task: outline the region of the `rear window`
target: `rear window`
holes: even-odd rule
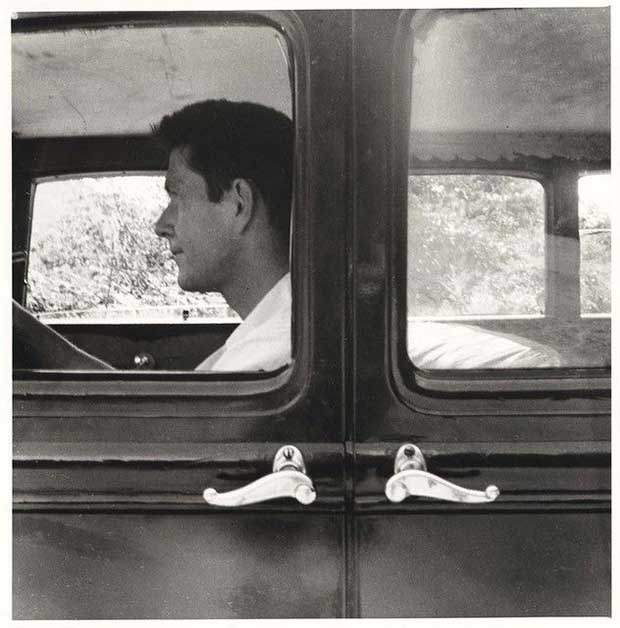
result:
[[[583,316],[609,316],[611,312],[611,185],[611,174],[585,174],[579,180],[579,222],[581,270],[580,274],[581,312]]]
[[[239,318],[219,293],[200,294],[181,290],[177,281],[177,269],[166,242],[155,234],[154,224],[168,202],[163,175],[126,175],[67,178],[38,182],[35,187],[29,266],[27,282],[27,306],[41,320],[48,323],[113,323],[238,322]]]
[[[409,176],[408,221],[409,246],[408,291],[410,317],[414,318],[471,317],[495,315],[502,316],[539,316],[544,314],[545,276],[545,194],[543,186],[537,181],[520,177],[480,174],[414,175]]]

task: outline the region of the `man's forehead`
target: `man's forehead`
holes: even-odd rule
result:
[[[189,167],[189,161],[190,151],[189,147],[185,146],[175,146],[170,151],[168,160],[169,168],[181,165],[184,165],[185,167]]]
[[[189,162],[189,147],[174,147],[169,154],[168,165],[166,176],[166,184],[171,185],[183,179],[187,174],[187,170],[194,171]]]

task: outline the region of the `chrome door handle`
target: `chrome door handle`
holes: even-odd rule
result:
[[[481,503],[492,502],[499,496],[500,492],[496,486],[490,485],[483,491],[466,489],[428,472],[423,454],[419,448],[412,444],[405,444],[399,448],[395,458],[394,469],[394,475],[386,482],[385,493],[389,501],[396,503],[403,501],[407,496],[422,496],[455,502],[468,503]]]
[[[262,477],[247,485],[235,490],[219,494],[215,488],[208,488],[204,490],[203,497],[206,502],[216,506],[233,507],[246,505],[283,497],[290,497],[305,505],[312,503],[317,496],[311,479],[306,474],[305,464],[301,452],[295,446],[287,445],[280,448],[276,453],[274,457],[272,473]]]

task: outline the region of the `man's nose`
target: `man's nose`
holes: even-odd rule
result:
[[[167,205],[155,223],[154,228],[156,234],[160,237],[167,237],[171,235],[173,231],[173,226],[171,222],[171,218],[170,205]]]

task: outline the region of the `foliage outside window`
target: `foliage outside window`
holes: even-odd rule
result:
[[[168,250],[167,243],[156,236],[152,227],[167,202],[163,176],[119,176],[88,177],[39,182],[35,191],[28,277],[27,302],[29,309],[45,322],[175,322],[205,320],[214,322],[239,319],[220,294],[198,294],[181,291],[177,283],[177,268]]]
[[[611,201],[611,175],[607,173],[582,176],[579,181],[579,220],[581,267],[580,277],[581,283],[581,311],[583,315],[602,314],[610,314],[611,310],[611,219],[610,215]]]
[[[588,367],[611,365],[609,317],[604,315],[610,311],[610,175],[583,176],[580,182],[579,212],[581,268],[561,266],[563,276],[576,278],[579,271],[582,318],[545,312],[546,286],[551,279],[545,263],[545,249],[554,236],[545,234],[545,196],[543,186],[533,179],[493,174],[459,174],[413,175],[409,177],[408,243],[408,352],[415,365],[427,369]]]
[[[451,175],[413,175],[409,177],[409,202],[408,225],[409,246],[408,291],[409,315],[419,317],[442,317],[492,315],[544,315],[544,201],[544,190],[539,182],[529,179],[497,175]]]

